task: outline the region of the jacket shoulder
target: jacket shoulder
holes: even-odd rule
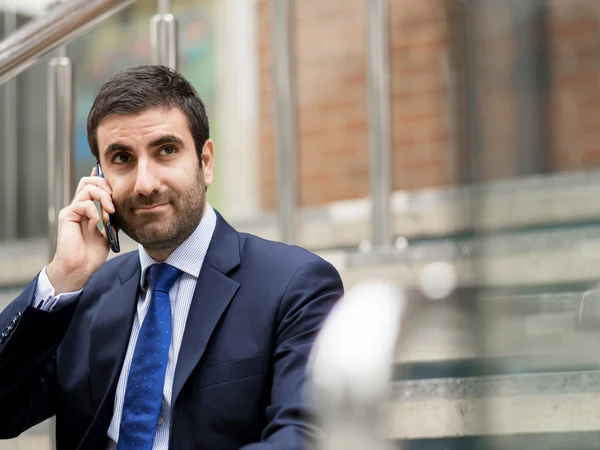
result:
[[[331,264],[319,256],[308,250],[298,246],[285,244],[280,242],[267,240],[251,234],[245,233],[240,233],[240,239],[242,264],[247,263],[255,265],[262,271],[268,271],[274,274],[283,274],[287,273],[293,275],[298,269],[306,264],[323,264],[331,266]]]

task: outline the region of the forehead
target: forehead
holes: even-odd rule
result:
[[[97,129],[97,135],[98,145],[101,150],[105,146],[117,141],[124,139],[131,139],[142,142],[146,140],[153,139],[159,135],[164,133],[175,134],[183,140],[187,139],[191,139],[191,135],[186,117],[180,109],[176,108],[167,109],[161,108],[154,108],[135,114],[110,115],[101,121]]]

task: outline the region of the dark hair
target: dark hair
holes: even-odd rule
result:
[[[139,114],[153,108],[177,108],[181,110],[187,119],[200,164],[202,148],[209,137],[209,123],[204,104],[195,89],[182,75],[167,67],[158,65],[145,65],[125,70],[115,75],[102,86],[93,104],[88,116],[87,127],[88,141],[92,153],[99,161],[99,151],[97,139],[97,129],[102,120],[110,116]]]

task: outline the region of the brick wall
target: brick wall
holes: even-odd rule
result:
[[[556,135],[556,163],[559,170],[567,170],[600,167],[600,3],[593,1],[554,0],[551,18],[554,86],[553,97],[555,108],[554,124]]]
[[[600,105],[599,75],[600,47],[598,16],[600,3],[582,0],[526,0],[521,3],[493,0],[479,0],[471,11],[475,20],[474,29],[475,79],[470,86],[466,83],[464,11],[457,0],[390,0],[390,44],[393,162],[393,187],[399,190],[456,184],[469,181],[469,127],[474,126],[466,106],[469,89],[474,88],[478,102],[475,116],[481,161],[481,176],[489,179],[556,170],[574,170],[600,165],[600,114],[593,114]],[[295,46],[298,111],[300,202],[302,206],[322,205],[332,201],[367,196],[369,192],[369,175],[365,0],[303,0],[295,2]],[[259,0],[260,84],[261,99],[262,203],[266,210],[276,208],[275,138],[270,0]],[[540,57],[540,51],[546,48],[551,56],[548,62],[550,85],[540,87],[535,83],[540,74],[519,66],[531,56],[521,50],[524,31],[532,43],[532,57]],[[541,6],[549,11],[543,22],[548,34],[540,46],[536,16]],[[523,2],[529,2],[529,13]]]
[[[300,205],[314,205],[342,198],[353,198],[364,196],[368,191],[368,164],[365,29],[363,0],[330,0],[326,1],[304,0],[296,3],[296,81],[298,100],[298,134],[300,197]],[[258,3],[260,9],[261,103],[261,143],[263,163],[262,182],[263,207],[271,210],[276,204],[276,194],[273,77],[269,2],[262,0]]]
[[[453,159],[450,151],[453,114],[453,104],[450,87],[454,83],[450,66],[449,40],[445,3],[438,0],[407,1],[403,0],[390,0],[390,55],[394,164],[393,177],[395,189],[413,189],[447,184],[453,181]]]

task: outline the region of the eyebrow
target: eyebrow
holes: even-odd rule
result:
[[[159,137],[152,141],[148,144],[148,148],[152,148],[161,146],[167,144],[176,144],[181,146],[185,143],[179,138],[173,135],[165,135],[160,137]]]
[[[183,146],[183,140],[173,135],[165,135],[157,138],[150,142],[147,147],[150,148],[155,148],[167,144],[175,144]],[[112,143],[107,146],[104,152],[105,157],[108,157],[112,153],[120,151],[124,151],[133,152],[133,148],[128,145],[120,143]]]

